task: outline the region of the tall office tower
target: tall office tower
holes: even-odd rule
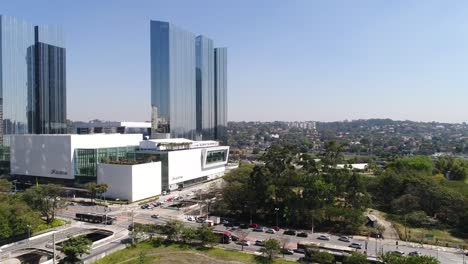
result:
[[[227,144],[227,48],[214,48],[214,96],[215,118],[215,138],[225,144]]]
[[[0,146],[10,146],[11,135],[31,133],[66,133],[66,94],[65,71],[65,52],[62,31],[57,27],[49,27],[35,26],[25,21],[12,17],[0,15]]]
[[[196,39],[196,98],[197,124],[197,132],[203,140],[213,140],[216,138],[215,131],[215,106],[214,73],[214,56],[213,41],[205,36],[198,36]]]
[[[166,22],[158,21],[150,21],[151,57],[151,105],[153,110],[156,106],[158,117],[157,116],[158,124],[157,132],[164,135],[170,134],[171,137],[180,137],[192,139],[196,139],[196,90],[195,47],[195,35],[191,33]]]

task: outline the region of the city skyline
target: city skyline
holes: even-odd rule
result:
[[[152,19],[168,21],[215,39],[219,45],[230,47],[229,74],[229,121],[309,120],[326,121],[367,118],[390,118],[400,120],[455,122],[466,121],[464,102],[468,92],[468,79],[463,75],[467,70],[468,27],[464,14],[468,9],[467,3],[449,5],[445,3],[416,1],[411,3],[400,1],[385,3],[362,1],[353,4],[331,1],[326,3],[302,1],[287,3],[273,1],[265,4],[242,1],[236,4],[211,1],[193,3],[137,2],[137,4],[116,1],[111,5],[89,1],[49,4],[44,1],[20,1],[0,4],[3,14],[17,17],[40,24],[61,24],[67,33],[68,107],[68,119],[85,121],[97,118],[107,120],[151,120],[148,102],[150,82],[148,21]]]

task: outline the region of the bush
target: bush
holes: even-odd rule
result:
[[[428,217],[424,211],[415,211],[417,212],[413,212],[406,215],[406,220],[407,224],[413,227],[434,227],[438,225],[438,221],[435,219]]]

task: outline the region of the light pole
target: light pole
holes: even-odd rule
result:
[[[27,226],[28,230],[28,247],[30,247],[30,237],[31,225],[28,224]]]
[[[276,227],[279,227],[278,222],[278,214],[279,208],[275,208],[274,211],[275,209],[276,219]]]

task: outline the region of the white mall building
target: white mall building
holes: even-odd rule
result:
[[[215,141],[194,141],[186,139],[173,139],[141,140],[142,134],[91,134],[89,135],[19,135],[14,137],[11,146],[11,175],[19,180],[35,180],[61,182],[68,184],[83,183],[91,181],[104,182],[109,185],[106,197],[125,200],[132,202],[160,194],[164,190],[172,190],[188,186],[224,175],[227,163],[229,150],[229,146],[221,146]]]

